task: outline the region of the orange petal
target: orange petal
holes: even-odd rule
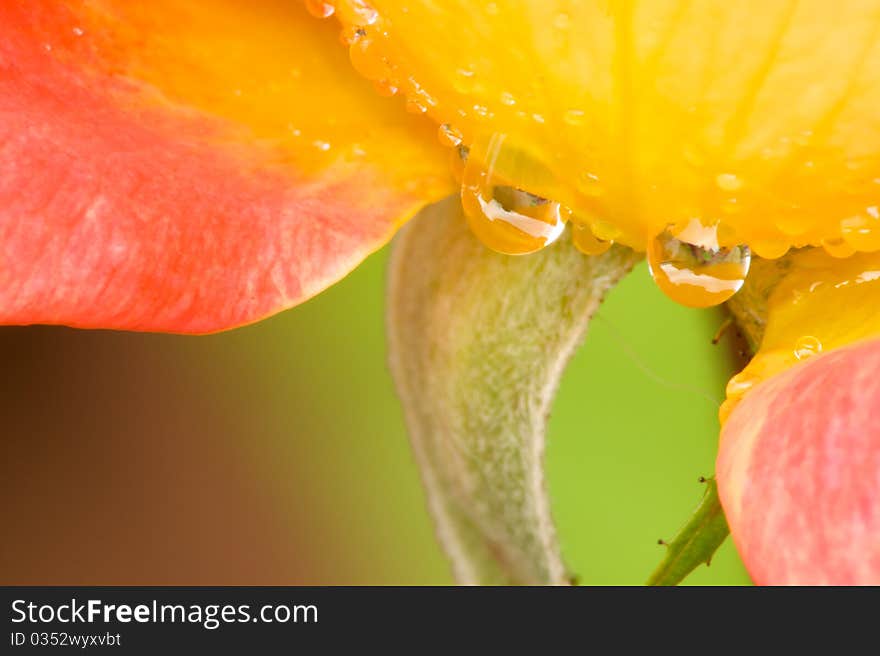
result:
[[[0,4],[0,319],[4,323],[62,323],[77,326],[189,332],[213,331],[250,322],[300,302],[342,277],[423,205],[450,192],[445,159],[428,124],[403,114],[399,102],[382,98],[353,73],[332,25],[312,19],[301,5],[282,0],[153,0],[147,4],[116,0],[11,0]]]
[[[415,103],[462,135],[473,156],[511,184],[569,206],[602,239],[615,239],[639,249],[670,225],[679,230],[696,217],[707,225],[721,224],[717,236],[722,245],[754,242],[760,255],[777,257],[791,244],[811,244],[868,251],[880,249],[880,118],[880,4],[864,0],[702,1],[638,0],[446,0],[366,0],[376,11],[364,10],[365,0],[338,0],[336,13],[352,23],[365,23],[365,37],[352,46],[351,59],[367,77],[394,77]],[[491,148],[496,132],[505,136],[501,153]]]
[[[752,577],[759,584],[880,584],[880,382],[880,340],[874,339],[819,355],[764,382],[740,402],[724,426],[717,466],[719,492],[735,543]]]

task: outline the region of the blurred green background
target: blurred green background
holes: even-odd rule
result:
[[[7,369],[1,403],[7,448],[0,475],[3,498],[2,584],[450,584],[449,568],[436,544],[385,361],[383,294],[387,249],[375,255],[341,283],[302,306],[254,326],[208,337],[131,334],[43,327],[0,329],[0,349]],[[641,265],[609,297],[591,326],[587,342],[566,372],[550,423],[548,453],[549,486],[566,561],[583,584],[637,584],[643,582],[663,555],[656,539],[671,537],[703,494],[697,477],[712,474],[718,427],[716,413],[732,365],[725,349],[709,342],[722,320],[718,312],[686,310],[663,298]],[[687,581],[696,584],[745,584],[748,580],[729,539],[708,568],[700,567]]]

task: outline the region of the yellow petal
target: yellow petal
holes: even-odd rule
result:
[[[699,0],[499,0],[491,2],[370,0],[374,13],[360,0],[341,0],[336,11],[347,22],[363,26],[366,35],[352,46],[351,58],[366,75],[390,80],[407,91],[412,104],[461,133],[473,156],[494,161],[495,173],[510,183],[566,204],[603,239],[614,238],[639,249],[668,226],[682,227],[696,217],[707,225],[719,224],[720,245],[757,242],[763,255],[778,256],[790,245],[847,242],[855,251],[880,248],[876,216],[880,185],[880,4],[869,0]],[[505,152],[486,155],[486,146],[496,132],[504,135]]]
[[[727,388],[727,398],[720,411],[723,423],[741,399],[759,384],[819,354],[880,336],[880,314],[876,311],[880,304],[880,253],[857,253],[845,259],[836,258],[820,249],[807,249],[787,255],[786,272],[770,293],[766,306],[766,322],[758,351],[743,371],[732,378]]]

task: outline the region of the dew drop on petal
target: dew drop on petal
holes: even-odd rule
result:
[[[710,307],[722,303],[730,298],[742,287],[749,269],[751,257],[749,248],[743,244],[729,248],[707,248],[678,239],[667,230],[648,242],[647,253],[649,270],[656,283],[669,298],[683,305],[699,308]]]
[[[553,21],[553,26],[557,29],[561,31],[568,30],[571,22],[570,16],[566,13],[562,12],[556,15]]]
[[[406,111],[413,114],[423,114],[427,112],[427,106],[419,98],[411,97],[406,99],[405,107]]]
[[[540,250],[558,239],[564,230],[571,211],[557,202],[545,199],[510,185],[506,181],[497,178],[494,172],[494,163],[504,145],[505,136],[496,134],[489,141],[487,147],[476,154],[471,150],[463,170],[461,196],[463,209],[473,233],[489,248],[502,253],[514,255],[532,253]]]
[[[877,206],[870,206],[864,211],[844,219],[841,223],[841,236],[852,248],[858,251],[869,252],[880,250],[880,213]]]
[[[580,190],[586,195],[592,197],[598,197],[603,195],[605,191],[601,183],[599,176],[594,173],[589,171],[586,171],[580,175]]]
[[[468,68],[460,68],[455,71],[455,76],[453,80],[453,84],[456,91],[463,94],[467,94],[473,91],[476,84],[475,73],[474,71]]]
[[[762,258],[769,259],[776,259],[781,257],[787,253],[790,248],[790,244],[786,241],[759,241],[750,241],[750,247],[754,254]]]
[[[328,18],[333,15],[335,11],[335,7],[332,3],[321,0],[305,0],[305,5],[308,12],[313,16],[319,18]]]
[[[512,106],[516,104],[516,100],[514,95],[507,91],[505,91],[500,94],[499,98],[501,103],[507,106]]]
[[[598,239],[588,225],[578,222],[572,222],[572,240],[576,248],[586,255],[599,255],[610,249],[612,242]]]
[[[350,45],[349,56],[350,60],[356,71],[369,80],[376,80],[383,79],[388,74],[388,66],[385,61],[374,52],[373,45],[369,38],[364,37],[358,39]]]
[[[375,23],[379,16],[377,11],[363,0],[344,0],[337,3],[336,12],[345,23],[357,25],[371,25]]]
[[[563,114],[563,119],[566,124],[573,126],[579,126],[583,124],[586,116],[584,111],[580,109],[569,109]]]
[[[855,253],[855,249],[846,241],[840,237],[821,240],[821,245],[826,252],[833,257],[838,258],[847,258]]]
[[[720,189],[727,192],[733,192],[739,190],[743,186],[743,182],[737,175],[730,173],[722,173],[716,176],[716,183],[719,188]]]
[[[385,79],[374,81],[373,85],[376,91],[380,96],[389,97],[396,95],[399,91],[399,87],[394,81]]]
[[[441,144],[448,147],[458,147],[462,142],[462,136],[460,132],[450,124],[444,123],[439,126],[438,131],[438,139]]]
[[[794,349],[794,355],[799,360],[803,360],[819,353],[822,351],[822,343],[817,337],[810,335],[806,335],[799,338],[796,343]]]

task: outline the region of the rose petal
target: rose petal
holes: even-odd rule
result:
[[[337,280],[388,239],[398,225],[425,204],[450,192],[444,157],[427,122],[403,115],[401,103],[380,97],[353,73],[332,23],[315,21],[298,3],[264,0],[204,2],[171,0],[131,3],[121,0],[93,1],[11,0],[0,7],[0,323],[62,323],[77,326],[203,333],[251,322],[304,300]]]
[[[740,401],[723,428],[717,466],[717,477],[721,499],[736,545],[753,579],[760,584],[880,584],[880,381],[880,340],[874,339],[818,355],[762,383]]]

